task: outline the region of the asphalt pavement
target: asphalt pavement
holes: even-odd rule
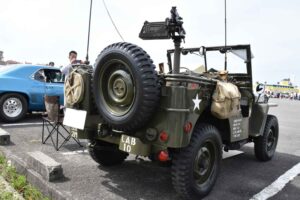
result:
[[[136,200],[179,199],[171,184],[170,168],[160,166],[147,160],[143,161],[136,161],[132,155],[121,165],[108,168],[102,167],[93,161],[85,149],[78,146],[74,141],[70,141],[58,151],[55,151],[50,141],[45,144],[41,145],[41,116],[38,114],[30,114],[22,122],[15,124],[7,124],[0,122],[0,128],[4,129],[11,134],[11,145],[4,147],[0,147],[0,151],[4,149],[16,155],[25,161],[27,157],[27,152],[36,151],[41,151],[61,163],[63,167],[65,179],[50,184],[64,193],[71,195],[71,199],[103,199],[107,200],[124,199]],[[280,107],[270,108],[270,113],[275,115],[279,118],[280,132],[280,136],[276,154],[272,160],[268,162],[260,162],[255,159],[253,148],[253,144],[249,144],[241,149],[242,153],[222,160],[221,171],[215,186],[211,192],[205,199],[209,200],[224,199],[237,200],[250,199],[262,192],[283,175],[296,165],[300,163],[300,133],[298,129],[300,122],[300,101],[271,99],[270,101],[279,104]],[[275,200],[287,199],[290,200],[300,200],[300,177],[298,172],[295,177],[270,199]],[[82,143],[87,145],[87,141],[83,140]]]

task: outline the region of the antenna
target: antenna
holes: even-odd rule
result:
[[[90,3],[90,7],[89,20],[88,33],[87,48],[86,62],[89,63],[89,54],[88,56],[89,48],[90,34],[91,19],[92,9],[92,4],[93,0],[91,0]]]
[[[225,2],[225,58],[224,65],[226,71],[227,69],[227,0],[225,0],[224,4]]]
[[[112,18],[108,9],[106,5],[105,0],[102,0],[105,8],[110,19],[112,24],[113,24],[114,27],[116,31],[120,37],[123,42],[124,42],[124,39],[118,29]]]

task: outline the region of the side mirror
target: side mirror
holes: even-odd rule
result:
[[[265,90],[265,85],[260,83],[261,84],[258,84],[256,88],[256,92],[259,94],[263,94]]]

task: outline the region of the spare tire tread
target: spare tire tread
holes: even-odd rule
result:
[[[160,87],[158,77],[152,60],[148,54],[142,48],[130,43],[122,42],[110,45],[101,52],[96,60],[93,85],[94,87],[94,94],[99,112],[102,116],[105,122],[114,128],[123,131],[131,131],[136,130],[144,126],[148,122],[158,106],[160,94]],[[130,73],[135,82],[138,86],[136,90],[138,90],[135,98],[138,99],[138,104],[136,101],[133,105],[126,119],[119,119],[115,117],[110,116],[105,112],[101,109],[106,109],[99,102],[100,91],[98,85],[101,80],[97,80],[102,65],[105,61],[106,57],[112,55],[118,55],[132,64],[130,67],[133,72]]]

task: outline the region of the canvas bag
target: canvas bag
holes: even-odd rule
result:
[[[72,71],[67,79],[65,83],[65,101],[67,104],[68,105],[74,105],[75,103],[79,103],[83,100],[84,94],[84,83],[83,79],[81,75],[75,71]]]
[[[211,111],[214,116],[220,119],[224,119],[237,115],[241,112],[240,107],[240,103],[241,95],[239,91],[237,86],[231,83],[226,82],[218,81],[213,95],[213,99],[211,107]]]

